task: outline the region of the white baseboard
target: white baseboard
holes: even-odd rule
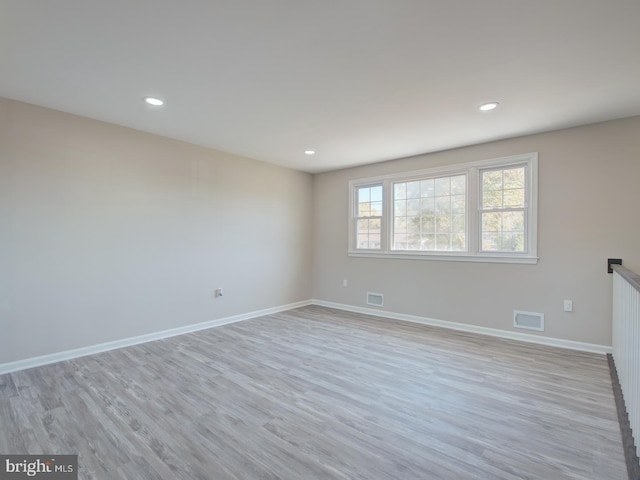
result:
[[[385,318],[433,326],[538,344],[601,354],[612,353],[612,347],[515,332],[429,318],[337,303],[313,299],[251,312],[200,323],[123,339],[56,353],[0,364],[0,375],[107,351],[216,327],[276,313],[310,305],[315,305]]]
[[[161,339],[221,326],[292,309],[310,305],[312,301],[308,300],[280,306],[195,324],[142,335],[61,352],[0,364],[0,375],[67,360],[135,345]]]
[[[375,316],[389,319],[398,320],[461,331],[520,341],[587,352],[602,354],[612,353],[612,347],[603,345],[593,344],[560,339],[555,338],[497,329],[434,319],[412,315],[383,311],[376,309],[355,306],[313,299],[310,304],[352,312]]]

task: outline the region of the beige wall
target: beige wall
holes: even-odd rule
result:
[[[606,257],[623,257],[625,265],[640,273],[640,187],[640,117],[503,141],[339,171],[314,176],[108,124],[0,98],[0,363],[82,347],[306,300],[311,298],[363,307],[366,290],[385,294],[385,310],[512,331],[513,308],[546,313],[546,336],[605,345],[610,345],[611,276],[605,273]],[[539,152],[539,264],[523,265],[351,258],[347,256],[348,180],[357,178],[530,152]],[[562,312],[562,299],[574,300],[574,313]],[[212,297],[216,286],[226,289],[222,300]]]
[[[0,98],[0,363],[77,348],[310,299],[312,176],[141,132]],[[225,289],[224,297],[216,300],[212,293],[217,286]]]
[[[606,274],[606,258],[621,257],[625,266],[640,271],[640,117],[627,119],[501,141],[427,155],[327,173],[314,176],[314,234],[313,294],[316,299],[366,308],[365,293],[371,291],[386,295],[383,310],[512,331],[512,311],[516,309],[545,313],[546,330],[542,335],[563,339],[605,345],[611,345],[611,275]],[[348,257],[348,180],[456,163],[494,158],[528,152],[539,152],[539,182],[538,265],[526,265],[360,258]],[[573,299],[574,313],[563,313],[563,299]],[[348,279],[348,288],[342,287],[342,279]]]

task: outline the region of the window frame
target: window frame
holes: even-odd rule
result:
[[[535,264],[538,260],[537,249],[538,162],[538,152],[533,152],[486,160],[454,164],[426,169],[351,180],[349,182],[349,233],[348,256],[361,257],[478,262]],[[466,175],[466,187],[465,238],[467,251],[441,251],[393,250],[393,184],[423,179],[460,175]],[[481,211],[482,201],[481,172],[493,169],[503,169],[520,165],[525,166],[525,252],[482,251]],[[383,185],[383,195],[380,249],[357,249],[356,228],[357,189],[362,186]]]

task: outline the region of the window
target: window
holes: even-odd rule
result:
[[[466,209],[466,174],[446,177],[427,178],[418,180],[393,182],[393,250],[446,251],[465,251]]]
[[[504,169],[481,170],[481,177],[481,247],[481,251],[502,252],[525,252],[525,219],[526,215],[525,188],[525,166],[521,165]]]
[[[356,231],[358,249],[380,249],[381,245],[382,200],[383,201],[382,195],[383,189],[382,185],[375,185],[373,186],[367,186],[357,187],[357,211],[356,216],[357,220]]]
[[[350,181],[350,237],[349,254],[353,256],[365,256],[529,263],[536,263],[537,153],[532,153],[493,160],[469,163],[367,179]]]

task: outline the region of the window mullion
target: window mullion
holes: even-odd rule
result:
[[[480,226],[480,207],[481,205],[480,192],[478,188],[479,180],[479,175],[477,167],[473,167],[468,170],[467,189],[467,249],[470,254],[475,255],[478,253],[480,244],[479,234]]]
[[[393,199],[392,184],[391,180],[387,179],[383,183],[383,209],[381,226],[382,232],[384,232],[381,242],[382,251],[388,253],[391,249],[393,222],[393,217],[392,219],[393,212],[392,203]]]

